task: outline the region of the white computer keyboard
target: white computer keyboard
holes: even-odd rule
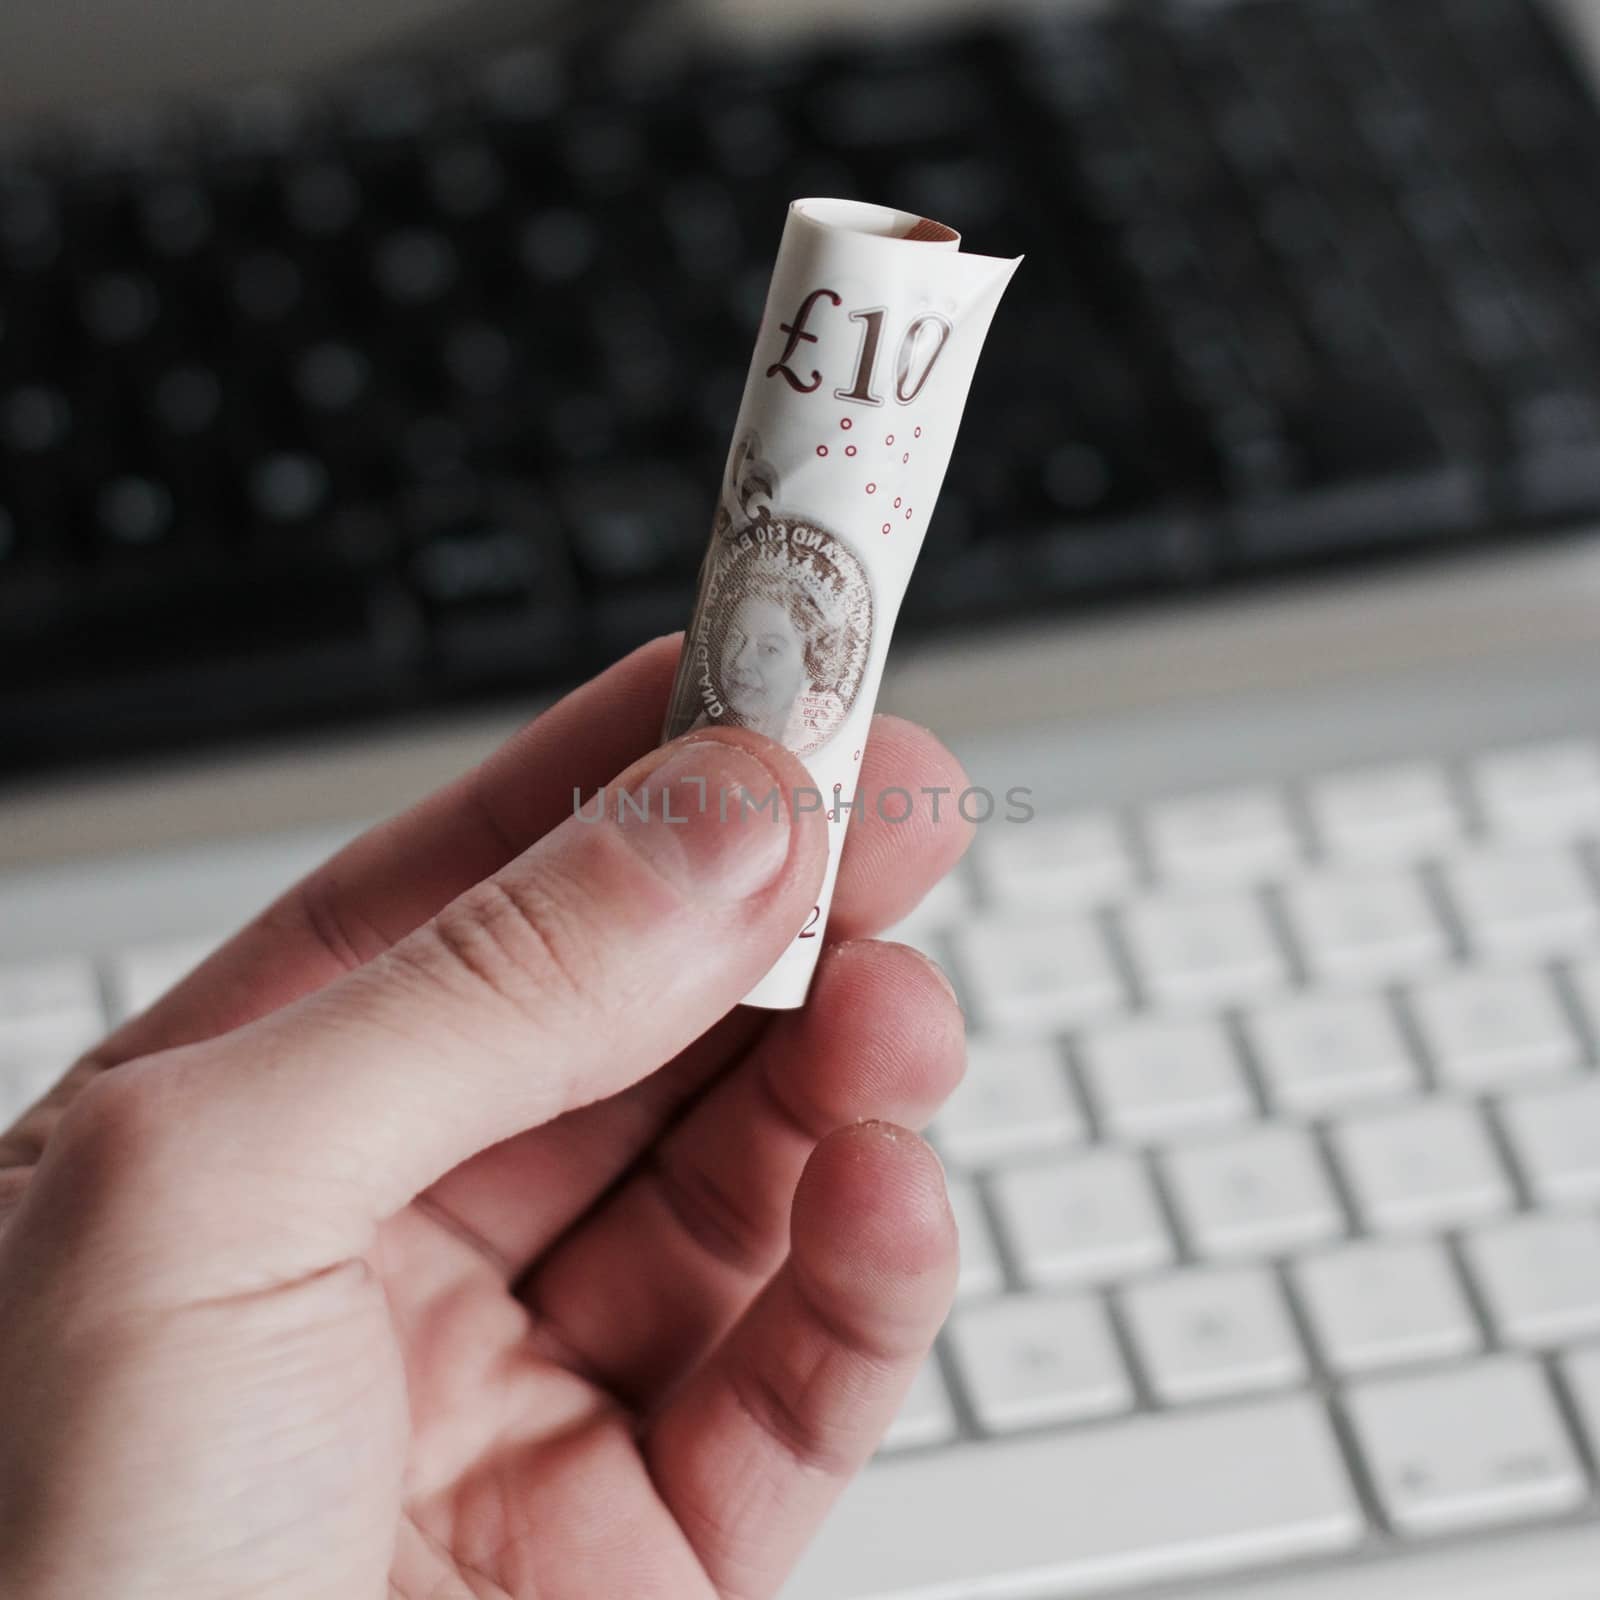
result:
[[[889,1439],[785,1594],[799,1600],[1077,1596],[1286,1562],[1368,1557],[1390,1544],[1594,1514],[1592,1460],[1600,1439],[1600,747],[1574,741],[1490,753],[1468,763],[1395,765],[982,830],[969,862],[897,933],[946,962],[969,1014],[970,1071],[932,1131],[947,1168],[964,1251],[958,1304]]]
[[[1458,1535],[1595,1516],[1593,1465],[1600,1435],[1600,744],[1578,740],[1435,764],[1422,761],[982,829],[971,858],[898,932],[945,961],[969,1010],[972,1066],[932,1133],[947,1165],[964,1248],[959,1303],[879,1458],[851,1489],[785,1594],[793,1600],[957,1600],[1081,1596],[1302,1563],[1334,1563]],[[94,895],[81,873],[71,887],[84,953],[0,958],[0,1119],[21,1108],[114,1019],[149,1002],[222,928],[100,948]],[[0,908],[39,905],[49,883],[39,879]]]
[[[97,955],[56,955],[40,959],[0,961],[0,1126],[7,1125],[60,1077],[66,1065],[104,1036],[110,1025],[146,1007],[213,948],[217,935],[162,940]]]

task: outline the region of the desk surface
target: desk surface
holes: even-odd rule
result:
[[[1347,697],[1371,681],[1378,713],[1378,684],[1399,674],[1430,673],[1491,685],[1506,674],[1593,661],[1600,676],[1600,536],[1578,538],[1519,552],[1377,570],[1331,582],[1295,581],[1243,594],[1207,596],[1026,629],[1012,628],[894,652],[879,705],[926,724],[959,745],[1010,727],[1044,724],[1089,730],[1163,712],[1169,725],[1229,702],[1339,690]],[[539,708],[527,707],[256,747],[237,753],[31,783],[0,792],[0,869],[358,820],[387,813],[454,776]]]

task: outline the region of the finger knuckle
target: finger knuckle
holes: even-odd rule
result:
[[[45,1152],[54,1160],[69,1163],[87,1189],[136,1176],[164,1164],[173,1136],[174,1121],[169,1103],[168,1082],[157,1060],[129,1063],[96,1076],[67,1106]]]
[[[296,885],[281,902],[264,913],[261,920],[267,933],[286,927],[296,933],[307,932],[318,947],[342,969],[354,969],[382,953],[388,943],[380,931],[368,924],[357,912],[331,873],[318,873]]]
[[[861,1453],[855,1433],[846,1421],[831,1419],[824,1408],[806,1404],[807,1385],[789,1371],[769,1371],[754,1361],[733,1369],[731,1387],[735,1401],[751,1422],[800,1468],[829,1477],[848,1477],[857,1467]]]
[[[785,1238],[786,1213],[776,1208],[764,1209],[715,1168],[670,1146],[661,1148],[655,1162],[660,1189],[667,1206],[684,1234],[700,1249],[715,1260],[744,1274],[770,1267]]]
[[[113,1063],[91,1054],[82,1057],[0,1135],[0,1171],[35,1167],[53,1137],[68,1106]]]
[[[432,954],[453,982],[464,982],[521,1011],[537,1006],[542,1012],[554,1004],[584,1007],[601,997],[601,954],[580,896],[570,885],[546,872],[532,872],[515,877],[493,877],[474,887],[433,920],[427,931]]]

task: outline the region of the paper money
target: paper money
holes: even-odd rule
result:
[[[892,629],[949,461],[971,381],[993,313],[1018,261],[961,253],[959,234],[942,224],[890,208],[833,199],[800,199],[789,210],[738,417],[663,737],[713,725],[751,728],[779,741],[801,758],[811,774],[818,808],[828,811],[830,854],[820,898],[779,961],[745,1001],[775,1010],[802,1005],[820,948],[848,820],[854,806],[884,799],[857,794],[857,780]],[[898,799],[884,813],[891,821],[905,806]],[[762,825],[753,810],[739,825]]]

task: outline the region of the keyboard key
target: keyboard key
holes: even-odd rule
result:
[[[348,167],[329,161],[308,160],[295,166],[286,177],[283,200],[286,217],[296,230],[316,239],[331,239],[348,230],[359,215],[362,204],[360,185]]]
[[[1070,1027],[1122,1010],[1126,997],[1100,928],[1087,916],[1021,920],[973,919],[955,936],[961,967],[968,981],[975,1009],[996,1031],[1042,1031]]]
[[[64,1062],[96,1043],[105,1030],[99,988],[93,966],[87,959],[68,957],[24,962],[0,963],[0,1060],[58,1054]]]
[[[1018,1155],[1059,1148],[1082,1142],[1086,1130],[1070,1085],[1066,1066],[1057,1047],[1048,1041],[980,1036],[969,1039],[966,1075],[939,1113],[934,1130],[937,1146],[960,1166],[979,1166]]]
[[[1159,874],[1177,879],[1246,883],[1272,878],[1299,863],[1303,851],[1281,794],[1271,788],[1218,791],[1176,798],[1152,806],[1145,816],[1145,829]]]
[[[34,1053],[24,1049],[13,1049],[0,1044],[0,1132],[4,1130],[53,1087],[64,1075],[77,1051],[62,1054],[54,1051]]]
[[[1366,1532],[1328,1420],[1312,1397],[1291,1397],[1134,1420],[1114,1428],[995,1441],[978,1450],[938,1452],[875,1464],[847,1489],[784,1592],[786,1600],[942,1600],[981,1595],[987,1600],[1015,1600],[1046,1595],[1067,1600],[1113,1588],[1189,1580],[1352,1548]],[[960,1516],[930,1516],[930,1507],[960,1507]]]
[[[1099,1300],[1086,1295],[1011,1295],[960,1312],[952,1321],[949,1336],[976,1413],[984,1427],[997,1432],[1041,1423],[1077,1420],[1132,1409],[1131,1384]]]
[[[102,486],[95,498],[95,519],[97,532],[111,547],[134,547],[158,544],[170,535],[174,528],[175,502],[165,483],[138,475],[126,474],[112,479]]]
[[[1600,1220],[1592,1216],[1545,1215],[1516,1217],[1466,1234],[1461,1245],[1503,1342],[1537,1348],[1600,1332]]]
[[[382,239],[373,251],[372,272],[375,283],[386,299],[398,305],[418,305],[441,298],[452,286],[458,271],[456,253],[448,238],[435,230],[423,228],[402,228]]]
[[[250,474],[248,487],[251,501],[259,518],[267,524],[286,525],[306,522],[325,509],[332,490],[331,478],[325,466],[313,456],[293,451],[268,455]]]
[[[1284,900],[1311,973],[1326,981],[1380,981],[1436,969],[1448,960],[1449,950],[1445,932],[1428,901],[1420,880],[1410,873],[1371,871],[1347,876],[1327,874],[1297,880],[1284,889]]]
[[[232,297],[239,311],[258,327],[253,332],[271,331],[288,321],[303,305],[306,287],[301,267],[291,256],[279,250],[257,250],[244,255],[235,265],[232,276]]]
[[[503,196],[506,186],[506,174],[489,145],[474,137],[457,137],[441,144],[427,154],[426,177],[430,199],[437,209],[451,216],[464,218],[492,212]]]
[[[1034,1284],[1104,1281],[1169,1264],[1174,1250],[1145,1169],[1136,1157],[1123,1151],[1099,1150],[1065,1157],[1062,1161],[1006,1170],[992,1180],[998,1215],[1024,1279]]]
[[[1600,955],[1594,955],[1575,962],[1571,965],[1570,974],[1572,985],[1578,996],[1592,1038],[1600,1039]]]
[[[1181,1129],[1238,1122],[1254,1115],[1254,1106],[1233,1045],[1221,1023],[1212,1020],[1145,1018],[1084,1032],[1079,1042],[1087,1092],[1107,1136],[1132,1141],[1154,1140]]]
[[[1481,1345],[1481,1336],[1458,1278],[1443,1248],[1433,1240],[1362,1241],[1294,1262],[1290,1269],[1324,1359],[1335,1372],[1347,1375],[1392,1366],[1449,1359],[1472,1352]]]
[[[1583,1081],[1531,1090],[1504,1098],[1499,1112],[1522,1176],[1536,1199],[1546,1205],[1584,1204],[1600,1198],[1600,1080],[1586,1077]]]
[[[1408,763],[1327,775],[1313,780],[1308,787],[1308,802],[1316,831],[1327,855],[1343,863],[1378,863],[1414,860],[1442,853],[1458,843],[1463,828],[1459,807],[1444,771],[1422,763]]]
[[[0,442],[18,456],[43,455],[60,447],[70,435],[72,426],[72,406],[66,395],[57,388],[26,384],[0,395]]]
[[[1557,1513],[1581,1504],[1587,1492],[1582,1472],[1540,1369],[1523,1358],[1503,1357],[1444,1372],[1367,1379],[1353,1388],[1345,1404],[1387,1518],[1401,1534],[1432,1535],[1460,1532]]]
[[[948,927],[966,914],[971,904],[971,896],[966,877],[959,871],[950,871],[936,881],[919,902],[910,916],[914,918],[924,918]]]
[[[572,282],[588,268],[599,246],[599,240],[589,219],[578,211],[558,207],[539,212],[526,222],[520,235],[519,254],[522,264],[531,275],[545,283]]]
[[[970,904],[970,896],[964,876],[953,871],[936,882],[914,909],[901,922],[882,935],[885,939],[908,944],[940,959],[944,959],[943,940],[967,911]]]
[[[1600,747],[1587,740],[1568,740],[1485,754],[1474,765],[1474,776],[1479,803],[1490,832],[1516,839],[1566,838],[1577,834],[1600,835]]]
[[[1268,1270],[1252,1267],[1192,1270],[1138,1283],[1124,1292],[1123,1303],[1150,1386],[1163,1402],[1178,1404],[1294,1385],[1306,1376],[1305,1358],[1276,1282]]]
[[[946,1385],[936,1357],[930,1354],[919,1370],[879,1448],[884,1453],[921,1446],[943,1443],[953,1438],[957,1430],[957,1421]]]
[[[1497,958],[1534,958],[1567,953],[1593,940],[1600,931],[1600,907],[1576,856],[1565,847],[1554,846],[1510,852],[1484,851],[1461,857],[1447,869],[1447,877],[1473,947]]]
[[[1600,1345],[1590,1345],[1562,1356],[1559,1366],[1593,1450],[1600,1441]]]
[[[1273,935],[1260,902],[1245,893],[1187,897],[1153,898],[1132,902],[1124,912],[1124,926],[1136,970],[1154,1005],[1178,1008],[1211,1007],[1246,1001],[1281,989],[1288,982],[1283,953]]]
[[[1383,1231],[1439,1227],[1483,1217],[1509,1208],[1514,1196],[1477,1108],[1466,1102],[1438,1100],[1352,1117],[1332,1127],[1331,1142],[1361,1214],[1373,1229]]]
[[[154,285],[145,276],[118,272],[97,276],[86,285],[80,304],[80,316],[85,331],[94,342],[113,346],[133,343],[150,331],[158,317],[159,301]]]
[[[1419,1087],[1419,1071],[1386,999],[1378,995],[1311,993],[1269,1003],[1247,1013],[1244,1020],[1273,1105],[1286,1112],[1312,1116],[1347,1105],[1410,1094]]]
[[[340,111],[347,128],[358,144],[376,146],[418,136],[431,124],[434,113],[432,84],[418,73],[399,67],[368,67],[348,88]]]
[[[1465,1090],[1489,1088],[1535,1075],[1578,1067],[1582,1057],[1580,1045],[1547,974],[1540,972],[1500,972],[1473,970],[1430,981],[1415,988],[1409,999],[1427,1048],[1441,1082]]]
[[[1133,866],[1118,819],[1109,812],[1085,812],[1059,817],[1039,816],[1024,824],[985,831],[974,853],[978,870],[994,904],[1019,907],[1083,908],[1103,903],[1126,891],[1133,883]]]
[[[1204,1257],[1224,1258],[1269,1255],[1340,1236],[1345,1222],[1319,1154],[1309,1134],[1298,1128],[1273,1125],[1235,1136],[1176,1147],[1165,1155],[1165,1169],[1182,1223],[1196,1252]]]
[[[203,960],[221,942],[215,938],[185,938],[133,947],[116,953],[109,962],[114,1019],[119,1021],[144,1010]]]
[[[169,369],[156,381],[151,397],[153,420],[170,433],[181,438],[193,438],[203,434],[215,424],[222,411],[223,391],[217,372],[207,367],[192,365],[181,365]]]
[[[430,457],[440,469],[439,481],[415,486],[403,499],[401,514],[409,553],[405,572],[428,626],[437,670],[458,685],[503,681],[507,672],[536,670],[540,664],[565,659],[572,646],[572,577],[559,544],[550,507],[540,496],[505,485],[448,476],[454,469],[444,465],[454,450],[450,426],[441,418],[439,434],[410,440],[406,451],[409,467],[428,475]]]
[[[540,123],[558,107],[563,97],[563,69],[556,56],[536,47],[520,47],[495,55],[481,70],[480,91],[486,104],[495,117],[512,124],[527,122]]]
[[[327,340],[309,346],[295,362],[294,381],[297,394],[306,406],[316,411],[333,414],[349,410],[369,391],[372,380],[371,363],[359,349],[343,341]]]
[[[516,365],[516,350],[502,329],[474,318],[469,318],[455,324],[446,335],[441,346],[441,359],[452,381],[461,391],[473,396],[491,396],[500,392],[510,379]]]
[[[960,1264],[957,1292],[959,1298],[971,1298],[998,1292],[1003,1286],[1003,1271],[992,1231],[975,1184],[967,1179],[952,1177],[947,1180],[947,1191],[959,1238]]]

